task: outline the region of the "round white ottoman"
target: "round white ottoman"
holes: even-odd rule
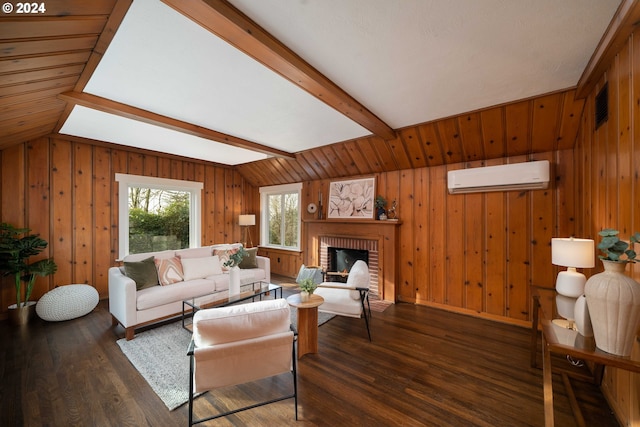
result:
[[[36,306],[36,312],[41,319],[48,321],[63,321],[72,319],[86,315],[96,307],[99,301],[99,295],[96,289],[90,285],[82,284],[72,284],[58,287],[48,292],[40,298]]]

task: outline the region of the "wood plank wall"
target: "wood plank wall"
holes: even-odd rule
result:
[[[593,238],[599,242],[598,231],[604,228],[615,228],[619,230],[622,238],[627,239],[630,234],[640,230],[640,30],[636,29],[623,46],[587,98],[575,150],[574,175],[577,182],[576,211],[580,213],[578,217],[580,237]],[[612,369],[606,371],[603,388],[622,425],[629,426],[640,425],[640,375]],[[609,101],[608,121],[595,130],[595,97],[605,83],[608,83]],[[640,264],[630,264],[625,271],[635,279],[640,282]],[[640,344],[636,342],[633,351],[640,355]],[[592,273],[603,271],[602,266],[598,264]]]
[[[402,222],[399,233],[399,276],[396,284],[397,300],[440,307],[488,318],[524,325],[531,321],[530,285],[553,286],[558,269],[551,264],[550,241],[553,236],[574,234],[573,175],[567,171],[573,163],[573,154],[570,149],[533,155],[411,169],[376,174],[377,191],[391,202],[397,200],[398,215]],[[447,191],[447,171],[460,168],[523,162],[530,160],[549,160],[551,164],[551,181],[549,190],[497,192],[479,194],[449,195]],[[328,195],[329,180],[305,182],[303,194],[303,206],[316,200],[318,192]],[[303,218],[312,219],[311,215],[303,211]],[[309,262],[306,254],[303,262]]]
[[[210,244],[242,240],[238,217],[242,213],[259,213],[258,191],[246,182],[239,173],[228,167],[135,151],[131,151],[114,146],[81,141],[47,138],[40,139],[1,150],[0,221],[30,228],[49,242],[49,247],[43,255],[52,256],[59,267],[57,273],[50,278],[38,278],[33,295],[34,301],[55,286],[74,283],[86,283],[95,287],[103,299],[108,296],[107,269],[116,264],[118,253],[118,188],[115,178],[115,173],[123,173],[204,182],[202,205],[202,244]],[[5,277],[0,296],[0,315],[6,317],[7,306],[14,303],[14,291]],[[256,224],[255,233],[260,231]]]

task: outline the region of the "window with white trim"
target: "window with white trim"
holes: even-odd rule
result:
[[[119,184],[119,260],[129,254],[193,247],[199,247],[201,239],[201,195],[204,183],[116,173],[115,179]]]
[[[261,245],[267,247],[291,250],[300,250],[300,237],[301,223],[300,206],[302,183],[292,184],[264,187],[260,187],[261,203]]]

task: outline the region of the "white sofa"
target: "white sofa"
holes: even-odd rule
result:
[[[182,301],[190,298],[227,290],[229,286],[229,273],[218,268],[214,273],[208,267],[214,261],[222,266],[223,262],[218,255],[213,255],[229,245],[215,245],[206,247],[127,255],[123,261],[123,266],[111,267],[109,271],[108,283],[109,291],[109,308],[112,318],[112,325],[121,324],[125,329],[125,336],[128,341],[134,338],[135,329],[182,313]],[[184,280],[176,279],[176,283],[162,285],[158,284],[138,290],[136,282],[125,274],[125,263],[134,263],[148,259],[153,256],[153,260],[167,260],[177,258],[184,263]],[[270,282],[270,258],[255,256],[257,268],[245,268],[240,270],[242,284],[252,281]],[[190,266],[197,264],[207,266],[204,270]],[[218,298],[212,296],[211,301]]]

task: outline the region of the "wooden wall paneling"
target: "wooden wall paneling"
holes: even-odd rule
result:
[[[347,176],[353,174],[354,170],[358,170],[353,159],[350,155],[348,150],[345,144],[335,144],[331,146],[335,152],[337,157],[340,159],[344,166],[344,170],[342,176]]]
[[[428,165],[416,127],[409,127],[398,131],[398,137],[406,149],[412,168],[418,168],[425,167]]]
[[[55,255],[55,261],[58,267],[55,277],[55,285],[62,285],[74,283],[73,270],[73,245],[74,241],[73,224],[73,201],[72,174],[69,172],[73,170],[72,157],[72,145],[69,141],[55,140],[52,144],[52,206],[52,240],[50,244]]]
[[[158,157],[153,155],[148,155],[146,154],[142,156],[142,168],[144,176],[153,177],[158,177]]]
[[[111,166],[111,152],[108,148],[100,147],[95,147],[93,151],[93,163],[94,225],[94,243],[92,252],[94,273],[94,281],[93,285],[98,291],[101,298],[106,298],[108,294],[108,268],[112,265],[115,258],[111,248],[112,232],[117,234],[117,230],[111,228],[110,215],[113,205],[112,200],[113,188],[116,184],[112,177]]]
[[[391,140],[386,141],[390,149],[398,169],[407,169],[411,168],[411,162],[405,146],[401,140],[399,136]]]
[[[560,128],[562,105],[563,98],[561,93],[555,93],[546,96],[535,98],[532,103],[531,145],[537,149],[541,149],[545,151],[551,151],[556,147],[558,137],[560,133]]]
[[[618,54],[607,72],[609,101],[609,119],[604,127],[607,134],[607,142],[606,151],[607,151],[605,172],[606,176],[606,187],[607,213],[610,219],[604,224],[612,224],[609,226],[621,230],[619,214],[619,205],[617,180],[618,174],[619,159],[616,152],[619,148],[619,137],[621,130],[619,119],[620,109],[619,111],[620,89],[619,84],[621,75],[620,64],[620,55]]]
[[[72,36],[76,34],[92,35],[96,35],[100,34],[107,20],[107,17],[91,16],[84,17],[75,17],[71,19],[60,17],[53,18],[49,17],[38,17],[16,18],[10,17],[3,19],[3,34],[11,34],[13,39],[21,39]]]
[[[127,173],[133,175],[137,175],[141,176],[144,175],[144,154],[133,152],[128,152],[128,163]]]
[[[429,225],[429,191],[430,185],[428,168],[415,169],[413,184],[413,205],[412,209],[413,217],[414,254],[413,282],[412,297],[415,297],[416,303],[424,303],[429,301],[429,283],[430,262],[429,239],[430,230]]]
[[[480,112],[481,129],[484,146],[483,147],[486,159],[494,159],[504,157],[506,153],[505,132],[505,109],[496,107],[484,110]]]
[[[334,145],[328,145],[326,146],[318,147],[318,149],[326,159],[329,164],[331,165],[337,176],[343,176],[347,174],[347,167],[345,163],[343,163],[343,159],[339,157],[334,149]],[[301,177],[298,177],[297,182],[301,182]]]
[[[195,165],[197,165],[193,162],[185,162],[187,161],[183,162],[183,178],[181,179],[188,181],[195,181],[196,172],[195,171]]]
[[[531,253],[531,212],[530,191],[508,191],[507,196],[507,238],[508,244],[507,251],[507,269],[508,287],[507,300],[508,306],[507,313],[509,318],[528,320],[530,301],[529,297]],[[512,158],[509,163],[526,162],[526,158]]]
[[[73,277],[74,283],[95,285],[93,270],[93,258],[92,249],[94,245],[93,237],[94,201],[92,184],[93,166],[92,162],[93,156],[92,146],[80,143],[73,143],[73,188],[72,204],[73,214]]]
[[[225,180],[226,170],[219,168],[215,168],[215,182],[213,186],[214,201],[213,214],[214,227],[213,242],[214,244],[226,242],[225,227],[225,186]]]
[[[434,123],[427,123],[418,126],[418,130],[425,154],[426,160],[429,165],[440,165],[444,163],[444,160],[442,146]]]
[[[557,173],[555,169],[555,159],[552,151],[541,155],[537,155],[531,160],[548,160],[550,164],[550,185],[548,189],[531,191],[531,237],[530,241],[531,253],[530,259],[531,285],[538,286],[553,287],[555,283],[555,273],[551,261],[551,239],[554,235],[554,226],[557,216],[557,211],[555,203],[555,184],[553,178]],[[573,216],[572,210],[570,210],[573,200],[569,198],[566,213]],[[568,176],[566,184],[573,184],[573,179]],[[530,299],[529,302],[529,313],[532,308]],[[563,234],[561,237],[569,237]]]
[[[551,180],[549,191],[552,191],[554,196],[553,201],[555,209],[553,216],[556,220],[552,232],[552,237],[568,237],[573,236],[581,238],[592,238],[591,234],[585,234],[578,228],[577,201],[579,194],[575,189],[584,171],[579,162],[574,160],[579,157],[571,150],[555,151],[555,159],[550,160],[551,164],[550,178]]]
[[[91,51],[77,51],[79,52],[62,53],[53,55],[34,57],[21,57],[0,61],[3,73],[21,72],[26,70],[48,68],[53,68],[67,65],[68,64],[82,64],[87,62]]]
[[[285,171],[288,178],[287,182],[302,182],[305,176],[299,173],[301,172],[295,167],[296,162],[292,161],[291,159],[281,158],[276,158],[274,159],[284,173]]]
[[[0,96],[5,97],[26,92],[37,91],[68,86],[74,84],[79,74],[74,71],[80,71],[82,64],[76,64],[66,67],[62,66],[24,73],[19,73],[3,75],[2,84],[0,87]]]
[[[396,285],[396,292],[405,296],[410,299],[415,301],[415,282],[416,262],[415,258],[416,254],[416,238],[413,227],[404,227],[400,226],[398,233],[399,241],[396,245],[399,250],[398,259],[398,282]],[[397,206],[397,214],[402,221],[408,224],[414,224],[414,193],[415,169],[407,169],[395,172],[390,172],[386,174],[388,193],[388,207],[390,207],[395,199]],[[390,185],[390,183],[395,183],[395,185]]]
[[[463,162],[465,158],[462,145],[456,118],[448,118],[437,122],[437,128],[440,139],[441,142],[446,149],[444,149],[444,160],[446,164],[451,164]]]
[[[98,38],[97,35],[85,35],[83,36],[58,38],[50,39],[29,39],[25,40],[11,39],[0,42],[0,58],[9,58],[19,56],[36,55],[49,54],[58,52],[84,50],[92,50]]]
[[[184,165],[183,166],[183,161],[175,159],[171,158],[173,159],[170,159],[170,178],[172,179],[183,180],[184,178],[184,173],[183,169]]]
[[[49,168],[40,166],[49,164],[49,153],[48,140],[43,137],[26,145],[26,161],[23,166],[26,172],[27,193],[25,197],[25,205],[27,220],[27,227],[31,229],[31,233],[38,234],[50,244],[50,236],[51,232],[49,219],[50,205],[49,191],[50,185]],[[33,300],[37,300],[52,287],[53,276],[37,277],[31,298]],[[36,257],[33,257],[32,261],[51,257],[51,246],[48,247]]]
[[[200,246],[206,246],[206,241],[207,219],[206,210],[205,193],[206,177],[205,170],[206,168],[204,163],[198,163],[194,165],[194,175],[193,179],[195,182],[199,182],[203,184],[203,188],[200,193],[201,200],[200,211],[201,216],[200,231]]]
[[[230,237],[232,242],[242,242],[242,230],[239,224],[239,215],[245,212],[243,191],[242,178],[238,172],[233,170],[231,171],[233,183],[233,188],[230,195],[233,197],[233,206],[231,214],[231,222],[229,230],[232,233]]]
[[[531,147],[530,142],[530,105],[531,101],[524,101],[516,103],[510,104],[505,107],[506,127],[507,134],[506,143],[506,150],[511,155],[519,155],[526,154]]]
[[[163,157],[159,157],[158,160],[157,172],[158,174],[157,176],[160,178],[170,179],[171,177],[171,160],[168,158]]]
[[[20,103],[16,105],[4,105],[0,107],[0,113],[4,119],[11,119],[19,117],[26,117],[40,113],[48,113],[54,110],[57,111],[65,107],[65,102],[55,99],[42,99],[40,100],[33,101],[26,103]]]
[[[460,194],[458,195],[447,195],[445,201],[446,211],[445,215],[446,227],[446,243],[445,247],[446,261],[446,298],[445,303],[455,307],[464,307],[464,271],[466,259],[460,254],[464,254],[465,231],[464,224],[464,201],[465,195]],[[460,169],[462,165],[458,163],[449,167],[448,170]]]
[[[464,246],[462,257],[458,257],[464,265],[462,269],[464,273],[463,286],[464,284],[463,307],[479,313],[484,311],[485,281],[484,273],[486,253],[484,249],[485,235],[485,198],[483,193],[465,195],[463,200],[464,204],[463,211],[463,227],[464,233],[462,237]],[[477,161],[466,164],[467,168],[481,167],[483,162]]]
[[[112,193],[111,197],[112,203],[111,215],[112,231],[111,235],[112,243],[111,247],[113,252],[112,262],[119,258],[119,187],[119,183],[115,181],[115,175],[118,173],[128,173],[127,168],[128,156],[126,151],[111,149],[111,167],[112,165],[111,176],[109,177],[112,187]]]
[[[465,156],[465,161],[476,161],[485,159],[484,148],[481,129],[480,117],[479,113],[473,113],[458,117],[458,125],[460,133],[460,138]]]
[[[446,243],[448,240],[446,219],[447,217],[447,210],[445,201],[447,197],[446,191],[447,168],[444,166],[429,167],[429,214],[428,218],[429,238],[429,255],[430,259],[429,270],[429,301],[440,304],[446,304],[447,281],[446,270]]]
[[[14,226],[19,228],[27,226],[26,219],[25,204],[27,191],[26,160],[25,145],[16,145],[8,148],[2,151],[2,169],[0,170],[3,189],[1,193],[2,197],[1,212],[1,220]],[[15,303],[15,292],[13,287],[13,283],[9,277],[2,277],[0,280],[4,285],[1,290],[2,292],[2,305],[0,309],[6,310],[8,306]]]
[[[44,113],[40,113],[31,117],[27,120],[22,116],[6,120],[2,120],[2,129],[0,129],[0,137],[12,136],[22,132],[24,133],[32,131],[35,129],[44,129],[49,131],[53,129],[53,125],[50,122],[52,118],[56,118],[59,112],[49,111]]]
[[[632,130],[631,115],[632,110],[631,85],[631,62],[630,53],[631,45],[627,44],[626,48],[622,49],[618,55],[619,59],[618,95],[618,104],[616,108],[618,113],[617,128],[617,173],[613,182],[617,182],[618,223],[620,224],[620,230],[625,237],[636,231],[632,227],[632,204],[633,200],[632,173],[632,153],[631,134]]]
[[[585,99],[575,100],[575,90],[564,92],[563,97],[561,119],[560,133],[557,140],[557,143],[554,149],[558,149],[562,150],[567,149],[571,149],[575,146],[577,133],[580,126],[582,114],[585,104]]]
[[[486,263],[485,279],[485,311],[490,315],[507,316],[507,276],[506,265],[508,261],[507,242],[507,234],[506,227],[507,223],[506,192],[490,192],[485,194],[485,254],[484,258]],[[500,165],[505,162],[501,159],[492,159],[485,162],[486,166]]]
[[[202,202],[203,207],[202,228],[202,239],[201,241],[203,245],[211,245],[216,243],[214,239],[215,221],[215,190],[216,170],[214,167],[207,165],[204,169],[204,180]]]

